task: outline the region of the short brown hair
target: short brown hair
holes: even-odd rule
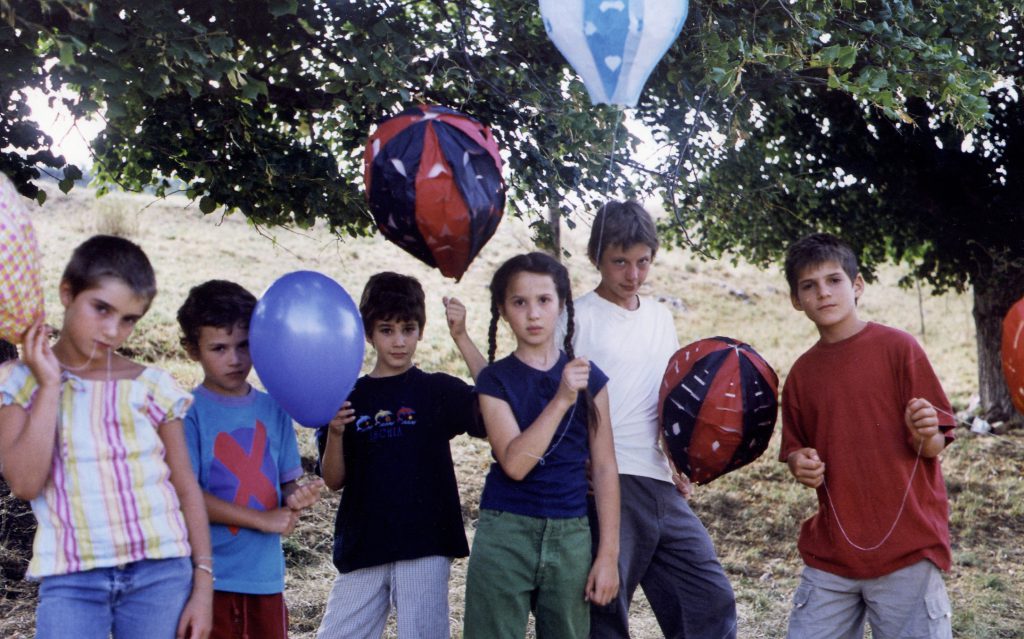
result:
[[[225,329],[233,329],[236,325],[248,329],[251,317],[257,301],[254,295],[236,283],[224,280],[210,280],[192,288],[184,302],[177,312],[177,319],[182,332],[181,343],[186,349],[198,348],[200,331],[203,326]]]
[[[389,320],[398,322],[415,321],[422,332],[425,325],[425,294],[420,282],[413,277],[392,272],[381,272],[371,276],[363,290],[359,306],[365,334],[371,336],[375,322]]]
[[[120,280],[137,296],[151,302],[157,294],[155,273],[147,256],[139,246],[129,240],[120,237],[108,235],[95,235],[82,243],[75,249],[62,275],[61,282],[67,284],[72,297],[76,297],[81,292],[98,287],[102,279],[110,277]]]
[[[650,247],[653,257],[659,246],[656,227],[650,213],[637,201],[630,200],[626,201],[610,201],[601,207],[594,218],[587,250],[588,257],[596,264],[600,262],[600,256],[609,246],[619,246],[625,249],[635,244],[642,244]]]
[[[800,273],[805,269],[830,261],[836,261],[853,282],[859,272],[859,268],[857,256],[850,247],[836,236],[826,233],[814,233],[794,242],[788,247],[784,265],[785,275],[792,295],[796,293]]]

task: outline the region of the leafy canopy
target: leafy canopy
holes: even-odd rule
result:
[[[28,115],[24,89],[72,90],[69,106],[75,114],[103,116],[107,126],[94,145],[97,178],[133,190],[153,185],[159,195],[182,188],[207,213],[220,205],[239,210],[257,223],[309,225],[322,219],[338,232],[362,235],[372,227],[361,191],[361,150],[372,124],[411,102],[434,102],[457,108],[492,126],[508,158],[511,202],[537,221],[551,204],[570,214],[577,203],[588,209],[606,194],[649,193],[657,179],[672,202],[678,194],[691,204],[689,180],[696,162],[717,164],[723,155],[690,143],[690,134],[717,128],[730,143],[746,135],[764,104],[790,111],[817,93],[839,93],[893,121],[909,121],[908,100],[918,97],[938,106],[936,118],[956,128],[971,128],[986,120],[988,104],[982,91],[994,82],[993,71],[972,59],[958,35],[979,33],[1000,16],[984,2],[849,0],[831,3],[803,0],[694,2],[683,34],[654,73],[635,115],[660,131],[661,140],[677,150],[674,158],[661,167],[639,167],[630,159],[637,140],[622,133],[612,108],[590,106],[579,82],[546,37],[535,0],[392,1],[388,0],[129,0],[119,3],[73,0],[3,1],[7,24],[0,29],[2,103],[0,170],[13,174],[24,194],[44,196],[33,184],[37,165],[63,170],[65,190],[81,172],[48,153],[50,142]],[[614,138],[618,140],[619,162],[609,172],[607,159]],[[973,39],[976,50],[993,44]]]
[[[689,242],[713,256],[732,251],[763,265],[777,259],[789,241],[815,230],[835,231],[853,244],[868,272],[888,258],[912,263],[915,275],[941,289],[958,288],[1002,270],[1024,269],[1024,225],[1019,224],[1024,131],[1018,89],[1024,45],[1021,0],[958,2],[767,2],[755,10],[747,3],[704,4],[699,12],[708,34],[700,41],[676,47],[652,87],[655,94],[643,116],[677,152],[660,167],[674,215],[665,229],[679,243]],[[695,144],[683,122],[670,126],[664,115],[672,111],[682,115],[700,90],[701,58],[725,84],[705,85]]]

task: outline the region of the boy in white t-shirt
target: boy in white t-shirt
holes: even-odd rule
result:
[[[610,373],[608,387],[615,450],[619,473],[622,504],[619,571],[622,582],[617,599],[605,607],[592,606],[591,638],[628,638],[629,606],[637,585],[642,586],[666,639],[718,639],[736,637],[736,612],[734,592],[717,558],[709,535],[686,501],[690,491],[689,480],[675,471],[660,445],[658,410],[659,389],[667,362],[679,347],[673,318],[668,308],[637,294],[648,274],[659,244],[652,217],[638,202],[609,202],[595,216],[587,254],[602,276],[597,288],[576,300],[574,350]],[[597,535],[596,512],[591,508],[592,534]]]

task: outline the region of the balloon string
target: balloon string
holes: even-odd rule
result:
[[[937,411],[951,417],[958,422],[968,427],[970,427],[972,424],[966,420],[950,412],[938,407],[933,405],[933,408]]]
[[[615,160],[615,155],[617,150],[619,129],[622,121],[623,107],[616,108],[616,118],[613,130],[612,143],[608,159],[608,167],[606,171],[605,182],[605,187],[602,198],[603,199],[602,206],[608,202],[608,195],[610,188]],[[599,229],[597,247],[596,262],[600,265],[601,254],[603,251],[603,232],[606,216],[601,216],[601,224]]]
[[[58,358],[57,360],[63,369],[70,372],[79,372],[85,370],[95,357],[97,348],[96,344],[94,343],[90,354],[86,361],[80,366],[76,367],[72,367],[64,363]],[[107,349],[106,376],[106,381],[111,381],[112,361],[112,349]]]
[[[564,438],[570,426],[575,414],[577,404],[575,402],[567,419],[561,433],[555,443],[549,447],[545,453],[541,456],[532,455],[531,453],[525,452],[523,454],[538,460],[538,465],[545,466],[546,458],[552,454]]]
[[[914,477],[920,464],[922,450],[924,442],[923,439],[919,444],[915,461],[900,507],[893,522],[885,536],[875,545],[868,547],[861,546],[852,541],[840,520],[838,512],[832,499],[828,487],[827,480],[823,480],[823,485],[829,507],[832,511],[839,529],[846,541],[855,548],[862,551],[874,551],[881,547],[893,533],[904,511]],[[967,422],[948,411],[933,405],[936,410],[966,424]]]
[[[856,549],[867,552],[876,550],[882,546],[889,538],[893,533],[905,509],[906,504],[912,484],[921,460],[921,451],[924,443],[922,439],[918,448],[914,466],[901,502],[900,507],[894,520],[888,531],[878,543],[872,546],[868,547],[861,546],[852,541],[840,520],[838,512],[832,499],[828,487],[827,480],[823,480],[823,484],[828,504],[832,511],[840,531],[847,542]]]

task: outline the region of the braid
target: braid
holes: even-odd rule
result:
[[[491,306],[491,320],[488,333],[488,363],[494,363],[496,350],[496,337],[499,315],[497,302],[492,297]]]
[[[574,307],[571,295],[568,295],[565,301],[565,305],[567,318],[567,328],[563,346],[565,352],[569,360],[576,359],[572,345],[572,341],[574,336]],[[599,427],[599,412],[593,397],[588,388],[581,390],[585,405],[588,428],[593,432]]]
[[[572,343],[574,335],[574,307],[572,299],[568,298],[565,303],[567,318],[567,325],[563,348],[570,360],[575,359],[574,351]]]

